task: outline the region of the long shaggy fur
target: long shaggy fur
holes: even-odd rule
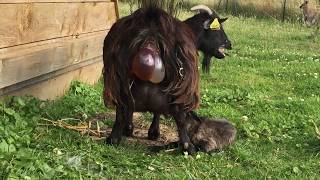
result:
[[[147,37],[151,35],[156,39],[160,49],[160,54],[164,64],[166,72],[165,78],[159,85],[163,91],[172,97],[172,103],[182,105],[188,111],[198,107],[199,101],[199,88],[198,57],[197,50],[195,46],[195,39],[191,30],[183,23],[169,15],[161,9],[150,7],[139,9],[131,15],[123,18],[116,22],[112,27],[104,41],[103,55],[104,63],[104,100],[106,105],[123,105],[130,104],[134,107],[134,101],[130,91],[130,86],[136,77],[131,73],[131,60]]]

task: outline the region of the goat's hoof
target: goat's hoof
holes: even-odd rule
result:
[[[122,134],[123,135],[127,137],[133,137],[133,132],[134,128],[133,124],[130,124],[130,123],[126,125],[124,130]]]
[[[184,143],[183,145],[183,149],[188,152],[189,155],[191,155],[195,153],[196,151],[196,150],[195,146],[191,143]]]
[[[156,140],[160,137],[160,133],[159,130],[151,130],[151,128],[148,132],[148,139],[151,140]]]
[[[120,143],[121,139],[121,137],[119,138],[109,136],[106,140],[106,144],[113,145],[118,145]]]

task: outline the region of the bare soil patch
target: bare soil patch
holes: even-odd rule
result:
[[[160,134],[161,134],[158,140],[155,141],[147,139],[148,135],[148,130],[150,126],[151,122],[144,120],[140,113],[134,113],[133,117],[134,129],[133,137],[128,137],[125,139],[129,142],[137,142],[140,144],[148,146],[163,146],[171,142],[178,141],[178,136],[176,128],[164,124],[160,124]],[[105,137],[109,136],[111,132],[112,128],[107,126],[101,127],[97,127],[97,123],[106,119],[115,119],[115,113],[108,113],[104,114],[99,114],[88,119],[89,124],[91,124],[90,126],[90,130],[98,132],[99,133],[93,134],[95,133],[89,133],[92,139],[97,140],[105,139]]]

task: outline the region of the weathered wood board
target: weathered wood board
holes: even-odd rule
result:
[[[36,84],[28,86],[18,91],[13,91],[15,92],[10,93],[10,95],[18,96],[25,95],[31,95],[37,97],[41,99],[48,99],[52,100],[58,97],[63,95],[69,88],[72,81],[74,80],[78,80],[89,84],[93,84],[97,82],[101,76],[102,66],[103,66],[102,61],[95,63],[88,66],[85,66],[81,68],[54,77]]]
[[[103,31],[98,33],[86,34],[77,38],[67,37],[43,42],[33,43],[5,49],[0,49],[0,89],[34,77],[60,69],[65,68],[76,63],[97,57],[102,56],[102,50],[103,40],[107,32]]]
[[[0,96],[30,94],[45,99],[51,99],[63,93],[69,86],[70,80],[75,79],[82,80],[89,83],[96,82],[100,77],[102,70],[102,51],[103,41],[109,29],[119,16],[118,13],[117,0],[110,0],[0,0]]]
[[[89,3],[37,3],[15,4],[1,4],[0,9],[1,18],[0,19],[0,48],[13,46],[56,38],[68,36],[76,36],[80,34],[104,30],[109,29],[116,18],[115,3],[111,2],[93,2]]]
[[[115,2],[112,0],[0,0],[0,4],[9,4],[26,3],[49,3],[47,2],[54,3],[60,3],[62,2],[67,3],[65,2],[69,3],[90,2]]]

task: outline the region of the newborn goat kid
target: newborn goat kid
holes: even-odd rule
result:
[[[212,119],[204,117],[199,117],[192,111],[187,115],[186,119],[187,133],[190,138],[192,143],[198,150],[206,152],[210,152],[216,150],[221,149],[230,145],[235,141],[237,131],[233,125],[225,119]],[[179,142],[172,142],[167,145],[163,146],[157,146],[153,147],[153,151],[159,151],[163,149],[174,148],[179,147]]]
[[[204,117],[198,117],[194,112],[190,112],[187,118],[187,131],[192,143],[202,151],[209,152],[217,149],[221,149],[233,143],[236,137],[236,130],[234,126],[229,122],[225,119],[212,119]]]

